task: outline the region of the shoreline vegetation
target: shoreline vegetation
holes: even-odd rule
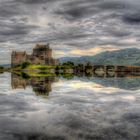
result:
[[[26,73],[27,75],[35,77],[36,76],[57,76],[61,76],[68,77],[72,75],[77,75],[83,73],[85,73],[85,75],[92,76],[90,75],[107,76],[111,77],[113,76],[117,73],[126,74],[130,74],[136,76],[140,76],[140,67],[138,66],[123,66],[103,65],[93,65],[89,63],[88,63],[85,65],[81,64],[75,65],[73,62],[69,61],[55,66],[50,65],[36,64],[32,64],[28,62],[24,62],[21,64],[15,67],[7,68],[3,68],[5,67],[0,66],[0,73],[7,72],[11,72],[20,75],[23,73]]]

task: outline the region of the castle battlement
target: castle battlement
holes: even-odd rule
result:
[[[47,49],[48,48],[49,50],[50,46],[48,43],[47,45],[41,44],[36,44],[35,49],[41,49],[39,48]]]

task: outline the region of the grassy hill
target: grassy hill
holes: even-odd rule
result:
[[[97,64],[110,65],[139,65],[140,67],[140,49],[132,48],[128,48],[130,49],[124,49],[111,52],[109,51],[103,52],[99,54],[92,56],[85,56],[76,58],[72,57],[73,58],[69,57],[61,58],[60,61],[62,62],[71,61],[75,63],[76,64],[80,63],[87,64],[85,63],[89,62],[93,64],[95,64],[99,65]]]

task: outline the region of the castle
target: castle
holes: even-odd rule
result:
[[[50,49],[50,45],[48,43],[47,45],[37,44],[33,50],[32,54],[30,55],[27,54],[26,51],[22,52],[13,51],[11,55],[11,66],[14,67],[19,65],[23,63],[24,62],[30,62],[32,64],[40,64],[53,65],[57,65],[59,64],[59,60],[53,58],[52,55],[52,49]]]

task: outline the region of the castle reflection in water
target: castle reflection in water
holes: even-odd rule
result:
[[[44,95],[48,96],[49,94],[52,90],[52,83],[57,82],[58,82],[59,79],[56,77],[33,77],[29,79],[24,78],[21,76],[15,75],[17,74],[12,73],[11,76],[11,83],[12,89],[26,89],[27,86],[31,86],[32,87],[34,92],[35,92],[37,96],[40,95]]]
[[[11,83],[12,89],[26,89],[30,85],[37,96],[41,95],[44,96],[49,96],[49,94],[52,90],[52,84],[55,82],[59,82],[59,80],[61,77],[65,79],[66,81],[72,79],[71,83],[75,79],[76,79],[87,82],[89,81],[95,83],[96,83],[105,87],[112,87],[121,89],[132,90],[136,90],[140,89],[140,73],[128,73],[126,72],[116,73],[111,76],[112,75],[102,74],[104,75],[96,74],[86,74],[82,72],[75,75],[73,74],[68,77],[64,77],[67,75],[56,76],[42,77],[29,77],[27,74],[23,73],[17,74],[11,73]]]

